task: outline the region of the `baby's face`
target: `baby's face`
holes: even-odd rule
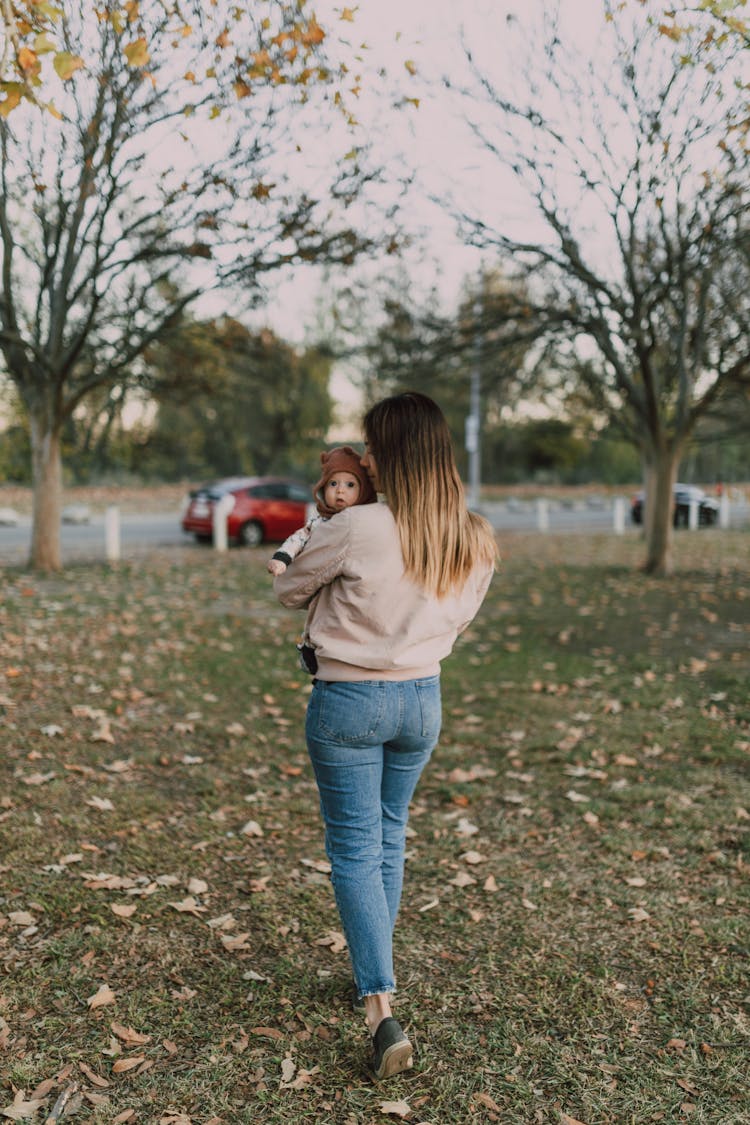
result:
[[[331,477],[324,487],[324,497],[326,505],[330,508],[336,510],[341,510],[357,503],[360,493],[360,484],[358,479],[353,473],[341,472]]]

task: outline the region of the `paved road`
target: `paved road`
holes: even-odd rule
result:
[[[120,532],[122,557],[133,557],[157,548],[208,549],[180,531],[178,512],[121,516]],[[545,509],[549,532],[589,533],[612,530],[614,525],[613,506],[608,503],[593,501],[575,501],[569,504],[550,502]],[[61,531],[61,548],[64,563],[85,559],[104,559],[106,555],[105,519],[103,515],[93,515],[88,523],[74,525],[63,523]],[[512,501],[484,505],[482,510],[497,530],[533,531],[539,529],[540,513],[538,506],[533,502]],[[18,526],[0,526],[0,565],[22,565],[28,558],[31,534],[30,518],[20,519]],[[750,525],[750,504],[746,503],[732,507],[732,527],[741,527]],[[626,533],[634,530],[626,513],[624,527]],[[540,519],[546,519],[543,510]]]

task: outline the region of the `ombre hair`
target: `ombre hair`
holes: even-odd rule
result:
[[[398,527],[406,574],[428,591],[440,597],[464,585],[472,570],[479,562],[492,563],[497,555],[497,547],[491,527],[483,517],[467,510],[462,482],[457,469],[448,425],[440,407],[428,396],[415,392],[406,392],[380,400],[368,410],[363,419],[365,441],[376,463],[379,482]]]

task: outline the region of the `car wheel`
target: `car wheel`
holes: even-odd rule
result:
[[[241,526],[238,536],[238,542],[241,546],[252,547],[259,547],[263,541],[264,535],[262,525],[256,521],[250,521]]]
[[[212,539],[212,535],[205,533],[196,533],[195,536],[196,541],[200,544],[207,544],[211,543]]]

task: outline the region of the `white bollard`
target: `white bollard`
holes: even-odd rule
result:
[[[699,525],[699,501],[692,497],[689,504],[689,520],[688,525],[690,530],[696,530]]]
[[[226,552],[228,547],[227,517],[234,505],[234,499],[231,493],[227,493],[214,504],[212,521],[213,531],[213,544],[216,551]]]
[[[615,534],[622,535],[625,530],[625,501],[623,497],[616,497],[613,506],[613,525]]]
[[[536,501],[537,515],[537,529],[540,531],[547,531],[549,528],[549,508],[547,499],[541,498]]]
[[[719,513],[719,526],[723,529],[728,529],[731,524],[731,503],[728,493],[725,489],[720,496]]]
[[[115,505],[111,505],[106,508],[105,515],[105,547],[106,557],[108,561],[116,561],[120,559],[121,553],[120,516],[119,507]]]

